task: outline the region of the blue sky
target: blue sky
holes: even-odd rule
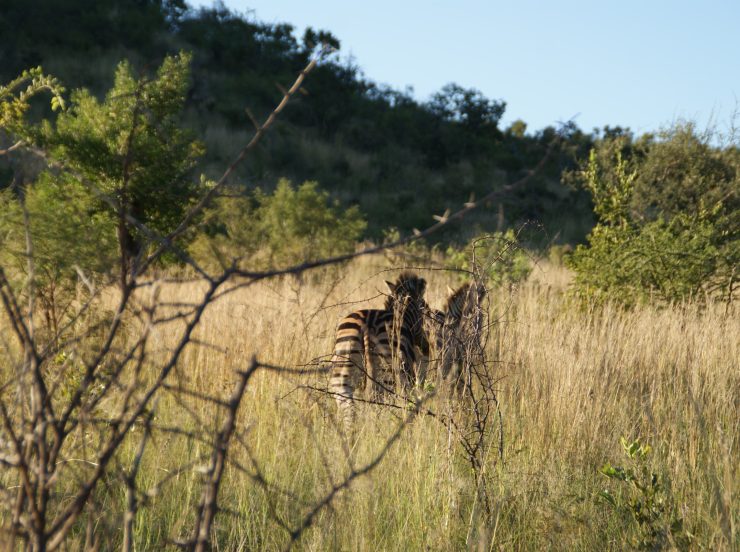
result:
[[[608,124],[626,126],[639,133],[655,130],[680,118],[694,119],[704,127],[712,118],[721,130],[726,129],[736,106],[740,108],[740,0],[681,0],[563,1],[403,0],[378,0],[359,2],[332,0],[225,0],[227,7],[264,22],[293,24],[299,37],[307,26],[331,31],[342,43],[341,56],[351,56],[369,79],[400,89],[412,86],[416,98],[423,101],[449,81],[478,89],[487,96],[508,102],[504,125],[522,118],[532,131],[574,117],[577,124],[586,131]],[[188,0],[192,6],[212,5],[210,0]]]

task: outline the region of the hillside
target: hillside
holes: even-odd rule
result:
[[[187,124],[206,145],[206,158],[198,170],[214,177],[249,138],[252,126],[246,110],[261,120],[281,97],[281,87],[289,85],[322,41],[339,48],[312,73],[299,98],[287,109],[262,145],[237,172],[231,182],[239,189],[273,189],[282,176],[297,182],[316,180],[345,206],[358,205],[368,220],[367,237],[378,238],[385,228],[395,226],[405,231],[428,225],[433,215],[518,178],[541,159],[556,130],[551,127],[527,133],[521,120],[507,129],[499,128],[506,100],[488,99],[478,92],[449,84],[423,104],[405,93],[375,83],[341,53],[341,39],[326,31],[309,30],[300,38],[288,24],[266,24],[232,12],[222,6],[192,11],[180,0],[150,0],[133,4],[119,0],[52,2],[48,0],[8,0],[0,17],[0,81],[7,82],[26,68],[41,64],[46,72],[58,77],[69,90],[85,86],[98,96],[110,88],[116,63],[128,58],[140,74],[148,74],[160,64],[165,55],[183,50],[193,52],[192,81],[187,104]],[[495,204],[438,239],[448,240],[471,235],[474,226],[484,231],[532,223],[528,241],[581,242],[593,222],[587,194],[562,185],[559,175],[587,152],[594,139],[573,126],[567,129],[566,138],[543,172],[529,187],[505,199],[502,208]]]

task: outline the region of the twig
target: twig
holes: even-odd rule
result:
[[[151,428],[150,424],[153,414],[146,418],[144,425],[144,432],[140,444],[130,471],[124,475],[124,480],[127,489],[126,496],[127,507],[124,516],[123,540],[122,549],[125,552],[130,552],[133,548],[133,526],[138,508],[138,503],[136,495],[136,479],[143,457],[146,445],[151,435]],[[155,405],[152,410],[157,410]]]
[[[247,370],[239,373],[240,377],[229,401],[226,419],[215,440],[210,464],[207,471],[207,478],[197,515],[193,539],[195,552],[204,552],[209,549],[209,543],[211,527],[217,511],[217,497],[230,441],[236,425],[236,416],[249,380],[260,366],[255,357],[253,357]]]
[[[419,408],[425,400],[420,400],[414,407],[400,424],[391,436],[386,442],[382,450],[369,462],[359,469],[353,469],[349,475],[340,483],[332,486],[329,492],[306,514],[303,519],[294,529],[290,531],[290,541],[284,550],[290,550],[303,534],[313,523],[316,517],[324,508],[328,507],[339,493],[349,487],[353,481],[373,471],[382,461],[393,446],[400,438],[409,423],[419,411]]]

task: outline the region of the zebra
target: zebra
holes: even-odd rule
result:
[[[404,390],[409,388],[416,377],[417,350],[425,355],[429,355],[429,345],[424,329],[422,313],[429,308],[423,298],[427,282],[412,272],[403,272],[395,282],[386,281],[390,294],[387,298],[383,309],[361,309],[348,314],[338,324],[330,369],[329,390],[336,398],[340,417],[349,428],[354,425],[354,394],[356,389],[365,389],[369,384],[372,399],[376,399],[387,393],[393,393],[397,386]]]
[[[464,389],[469,370],[472,358],[482,350],[481,340],[483,331],[484,319],[483,302],[487,289],[481,284],[467,282],[454,291],[448,287],[449,294],[444,310],[429,309],[425,313],[425,332],[432,337],[433,360],[437,365],[438,380],[440,384],[448,381],[454,385],[455,392],[460,395]]]

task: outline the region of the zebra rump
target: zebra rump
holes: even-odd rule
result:
[[[330,371],[329,390],[336,398],[341,416],[348,425],[354,423],[354,410],[353,401],[356,389],[369,389],[371,398],[376,399],[399,388],[405,390],[414,382],[416,377],[417,349],[429,355],[429,344],[425,335],[422,312],[428,308],[423,298],[427,281],[413,273],[403,272],[394,283],[385,281],[390,291],[383,309],[361,309],[348,314],[338,324]]]

